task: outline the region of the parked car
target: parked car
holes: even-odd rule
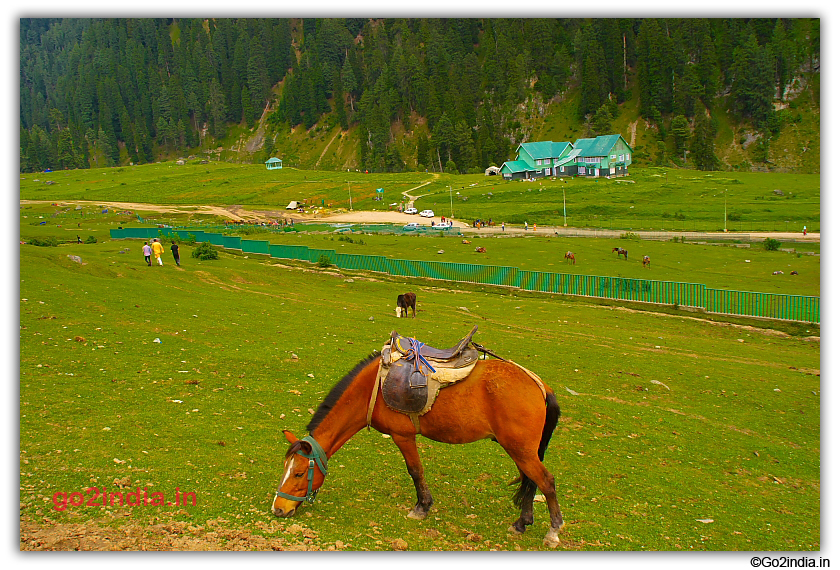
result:
[[[415,230],[419,228],[420,224],[416,222],[412,222],[403,226],[403,230]]]
[[[408,207],[410,208],[405,209],[404,213],[409,214],[417,214],[418,212],[418,210],[417,209],[413,207]]]
[[[422,210],[419,215],[423,217],[431,218],[434,217],[434,212],[431,210]]]

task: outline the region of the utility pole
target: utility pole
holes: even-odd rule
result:
[[[564,217],[564,227],[568,226],[567,225],[566,212],[566,206],[565,187],[563,190],[563,197]]]
[[[450,218],[451,220],[454,216],[453,209],[452,190],[451,185],[449,185],[450,203]]]
[[[352,205],[352,195],[350,189],[350,181],[348,181],[348,189],[349,201],[350,206],[349,208],[351,212],[353,210]]]
[[[725,201],[724,220],[724,233],[728,232],[727,227],[727,189],[724,190],[725,197]]]

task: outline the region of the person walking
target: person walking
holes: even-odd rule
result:
[[[148,243],[149,242],[144,242],[143,250],[143,254],[146,262],[148,266],[151,266],[151,256],[152,252],[151,248]]]
[[[179,248],[178,244],[177,244],[173,242],[171,246],[171,249],[176,265],[180,267],[180,259]]]
[[[807,226],[803,226],[803,236],[806,236],[807,232]]]
[[[163,262],[161,256],[164,250],[162,245],[158,239],[154,239],[152,245],[152,250],[155,257],[159,265],[163,267]]]

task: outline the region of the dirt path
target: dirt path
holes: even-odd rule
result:
[[[58,203],[62,205],[93,205],[124,210],[178,214],[201,214],[214,215],[236,221],[246,221],[271,223],[282,218],[291,218],[298,222],[349,223],[377,224],[382,223],[404,224],[417,221],[423,225],[430,225],[433,219],[425,218],[393,211],[354,211],[331,215],[321,215],[317,216],[281,210],[248,210],[240,206],[174,205],[160,205],[140,203],[100,201],[68,200],[56,201],[46,200],[20,200],[20,204],[43,204]],[[810,233],[804,236],[799,232],[727,232],[634,231],[643,239],[668,240],[674,237],[684,237],[693,241],[720,240],[762,241],[768,237],[803,243],[820,243],[820,232]],[[499,226],[476,229],[464,222],[452,220],[455,227],[480,235],[527,235],[550,236],[619,238],[624,231],[599,229],[551,226],[537,227],[536,232],[531,225],[527,231],[523,225],[508,225],[503,229]],[[418,198],[410,193],[431,183],[427,182],[402,193],[412,200]]]
[[[245,219],[260,219],[259,213],[246,211],[236,206],[227,206],[223,207],[206,205],[163,205],[139,203],[104,201],[72,200],[20,200],[20,204],[47,204],[56,203],[63,206],[72,205],[89,206],[94,205],[123,210],[142,211],[179,214],[202,214],[215,215],[238,221]],[[236,211],[241,211],[243,216],[237,215]]]
[[[314,166],[314,169],[317,169],[323,157],[332,144],[342,131],[338,131],[324,148]]]
[[[414,201],[424,195],[417,195],[409,194],[412,192],[428,185],[432,183],[432,181],[428,181],[408,190],[401,192],[405,197],[407,202],[407,206],[412,206]],[[431,173],[435,180],[439,178],[440,174],[438,173]]]

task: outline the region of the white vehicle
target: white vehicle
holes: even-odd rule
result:
[[[431,210],[422,210],[419,215],[423,217],[431,218],[434,217],[434,212]]]
[[[417,209],[413,207],[408,207],[410,208],[405,209],[404,213],[409,214],[417,214],[418,212],[418,210]]]
[[[403,230],[415,230],[419,228],[420,224],[416,222],[412,222],[403,226]]]

